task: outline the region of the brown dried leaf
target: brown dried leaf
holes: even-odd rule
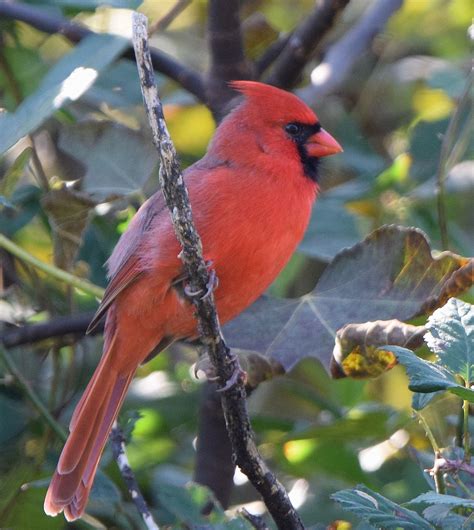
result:
[[[377,377],[394,366],[397,362],[395,355],[392,352],[378,348],[385,345],[395,345],[415,349],[423,344],[423,337],[426,332],[425,326],[415,326],[393,319],[394,320],[369,322],[358,324],[347,324],[337,332],[330,368],[333,377],[338,378],[347,376],[357,378]]]

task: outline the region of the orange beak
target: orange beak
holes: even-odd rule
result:
[[[342,147],[340,145],[328,132],[321,128],[321,130],[315,134],[310,137],[305,143],[307,150],[309,156],[318,158],[336,154],[343,151]]]

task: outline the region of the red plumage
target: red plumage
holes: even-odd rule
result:
[[[226,117],[218,128],[204,158],[186,170],[184,176],[189,192],[195,223],[203,242],[205,259],[210,261],[220,280],[214,296],[220,319],[223,324],[245,309],[263,293],[285,265],[303,236],[317,191],[314,175],[316,158],[342,151],[336,141],[320,127],[313,111],[294,95],[261,83],[237,80],[232,86],[243,94],[243,101]],[[45,512],[51,516],[63,511],[68,521],[80,517],[85,508],[98,464],[109,433],[137,367],[154,350],[175,340],[197,336],[197,330],[192,307],[180,294],[178,283],[182,281],[182,264],[178,256],[180,250],[161,192],[157,192],[139,210],[108,261],[110,283],[92,325],[106,313],[104,351],[101,361],[75,410],[70,426],[70,434],[62,453],[45,500]]]

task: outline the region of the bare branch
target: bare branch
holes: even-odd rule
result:
[[[249,512],[244,507],[241,511],[241,513],[245,519],[247,519],[252,526],[257,530],[269,530],[269,528],[266,524],[262,517],[258,516],[259,515],[254,515]]]
[[[250,67],[245,58],[239,12],[240,0],[209,0],[208,33],[210,56],[210,68],[207,87],[208,102],[215,116],[219,119],[225,114],[225,109],[228,102],[235,97],[235,93],[231,91],[227,85],[228,81],[239,79],[247,79],[251,77]]]
[[[177,0],[176,4],[161,18],[157,22],[150,26],[149,31],[150,36],[156,32],[162,31],[166,29],[193,0]]]
[[[11,348],[26,344],[37,342],[51,338],[67,336],[67,335],[80,336],[84,335],[87,328],[94,315],[94,311],[80,314],[56,317],[46,322],[37,324],[31,324],[20,327],[13,327],[4,331],[0,338],[0,342],[7,348]],[[102,332],[103,327],[103,321],[93,332],[93,334]]]
[[[258,80],[264,72],[271,66],[280,55],[288,44],[291,34],[288,34],[281,37],[269,45],[262,55],[255,61],[255,75]]]
[[[113,455],[116,461],[123,479],[126,484],[128,491],[148,530],[160,530],[153,517],[140,489],[132,469],[130,466],[126,452],[125,441],[125,437],[122,429],[115,421],[110,436]]]
[[[311,85],[300,92],[301,97],[310,102],[336,90],[348,76],[356,63],[364,52],[369,49],[374,39],[383,29],[390,18],[403,4],[403,0],[378,0],[343,37],[330,47],[323,60],[311,73]]]
[[[222,390],[222,401],[228,431],[236,462],[262,496],[279,529],[304,529],[301,519],[292,505],[285,490],[265,464],[257,450],[246,407],[246,396],[242,374],[237,357],[232,354],[225,344],[220,328],[213,297],[212,291],[209,296],[196,296],[191,298],[195,306],[200,338],[216,368]],[[142,91],[152,132],[152,137],[160,156],[160,169],[159,173],[162,192],[171,214],[176,235],[182,247],[181,258],[190,281],[189,286],[191,292],[206,293],[210,284],[210,277],[203,258],[201,240],[194,227],[188,194],[177,158],[176,152],[168,133],[152,70],[148,47],[146,19],[142,14],[134,13],[133,38]],[[233,385],[225,385],[230,380],[236,381]]]
[[[281,54],[270,75],[266,82],[284,88],[290,88],[296,83],[309,58],[323,38],[333,26],[337,17],[347,5],[350,0],[323,0],[314,10],[300,25],[292,34],[285,48]]]
[[[76,23],[71,22],[65,18],[54,15],[29,5],[1,0],[0,5],[0,17],[22,21],[46,33],[53,34],[58,33],[63,35],[72,42],[77,43],[94,32]],[[152,63],[155,70],[165,75],[178,83],[201,101],[205,101],[204,83],[201,75],[188,67],[180,63],[165,53],[156,49],[151,50]],[[134,61],[134,51],[130,48],[125,51],[123,56]]]
[[[233,486],[233,480],[235,468],[232,458],[232,450],[222,409],[221,394],[216,392],[217,385],[208,381],[204,386],[199,409],[197,442],[196,451],[196,463],[194,473],[194,480],[198,483],[209,487],[213,492],[216,498],[224,509],[228,509]]]

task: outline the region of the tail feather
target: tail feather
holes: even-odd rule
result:
[[[112,340],[109,349],[104,355],[99,366],[90,382],[73,415],[70,425],[70,434],[60,458],[57,469],[52,479],[45,499],[44,508],[47,515],[56,515],[63,510],[67,520],[71,521],[81,516],[86,506],[100,458],[109,434],[133,377],[134,371],[130,373],[118,373],[111,365],[110,361],[114,341]]]

